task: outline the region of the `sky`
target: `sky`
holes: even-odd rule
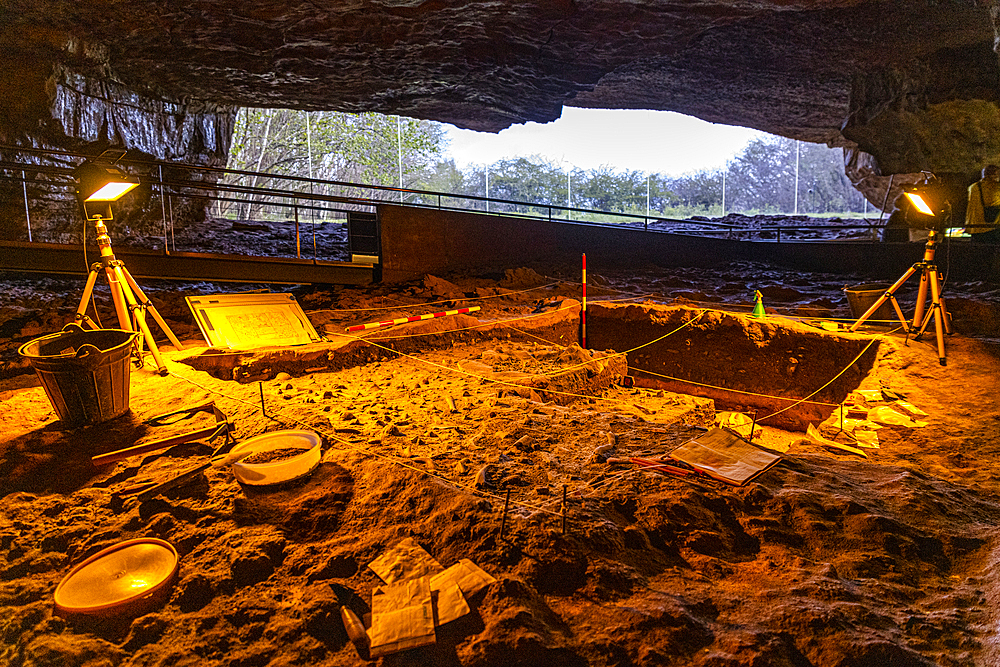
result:
[[[699,170],[721,168],[753,139],[771,136],[765,133],[745,128],[711,123],[673,112],[657,111],[587,109],[564,107],[561,119],[545,124],[531,122],[513,126],[497,134],[477,132],[444,125],[450,143],[448,150],[459,168],[487,164],[506,158],[540,155],[554,163],[586,170],[607,166],[617,171],[631,170],[674,176]]]

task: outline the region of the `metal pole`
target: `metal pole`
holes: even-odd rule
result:
[[[313,177],[313,168],[311,154],[311,129],[310,116],[309,112],[305,112],[306,114],[307,151],[308,169],[308,173],[310,180],[309,187],[310,197],[313,197],[313,185],[312,181]],[[311,209],[312,224],[315,226],[316,213],[315,208]]]
[[[726,205],[726,179],[728,168],[728,163],[723,171],[722,176],[722,216],[725,217]]]
[[[571,197],[571,171],[567,170],[567,209],[572,208]],[[572,210],[567,210],[567,214],[568,218],[572,220]]]
[[[397,148],[398,158],[399,180],[399,185],[400,191],[399,196],[401,204],[403,201],[403,194],[402,190],[403,186],[402,148],[401,139],[401,117],[397,115],[396,117],[397,121]]]
[[[486,211],[488,214],[490,210],[489,191],[489,165],[486,165],[485,170],[485,193],[486,201],[485,205],[486,207]]]
[[[301,242],[300,238],[299,217],[299,213],[297,204],[294,205],[295,230],[296,246],[297,258],[301,258]]]
[[[176,250],[175,240],[174,233],[174,214],[172,206],[172,197],[168,197],[168,205],[170,216],[170,230],[171,250],[175,252]]]
[[[30,213],[26,189],[26,178],[25,171],[21,169],[22,179],[22,183],[24,198],[28,238],[28,242],[32,242],[32,235],[30,219]]]
[[[795,173],[795,181],[794,204],[794,214],[798,215],[798,199],[799,177],[799,141],[796,139],[796,150]]]
[[[167,233],[166,210],[165,194],[163,184],[162,164],[158,165],[159,173],[159,189],[161,196],[161,206],[163,229],[164,251],[164,255],[169,253]]]
[[[646,216],[644,219],[644,230],[648,230],[648,225],[650,213],[650,176],[647,172],[647,178],[646,207]]]

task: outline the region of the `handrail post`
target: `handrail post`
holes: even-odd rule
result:
[[[163,228],[164,252],[164,256],[169,254],[167,235],[166,208],[165,197],[163,183],[163,175],[162,164],[158,164],[159,180],[159,189],[161,197],[161,209]]]
[[[301,260],[301,248],[300,235],[299,214],[298,205],[297,202],[293,205],[295,224],[296,250],[296,257]]]
[[[26,189],[26,175],[24,169],[21,170],[22,178],[22,185],[24,196],[27,230],[29,243],[32,242],[32,235],[30,219],[30,212]]]

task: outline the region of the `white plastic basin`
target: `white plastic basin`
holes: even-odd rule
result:
[[[239,462],[231,465],[238,482],[249,485],[271,485],[293,480],[308,474],[319,465],[321,454],[321,440],[318,434],[311,431],[297,430],[283,430],[264,434],[251,438],[237,445],[232,449],[233,453],[249,451],[253,454],[289,448],[301,449],[303,453],[271,462],[258,464]]]

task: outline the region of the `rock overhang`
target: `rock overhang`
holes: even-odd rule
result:
[[[989,7],[968,1],[933,5],[906,0],[890,2],[703,2],[683,6],[611,0],[536,2],[356,2],[335,4],[250,2],[93,3],[19,2],[4,0],[0,9],[6,20],[0,38],[7,48],[6,139],[45,134],[46,114],[64,71],[121,86],[139,96],[226,115],[236,106],[284,107],[308,110],[375,111],[436,120],[491,133],[517,123],[553,121],[564,106],[671,110],[716,122],[750,127],[786,137],[860,149],[871,155],[880,174],[943,171],[971,175],[985,162],[998,159],[1000,67],[992,47],[995,36]],[[49,144],[59,139],[50,127]]]

